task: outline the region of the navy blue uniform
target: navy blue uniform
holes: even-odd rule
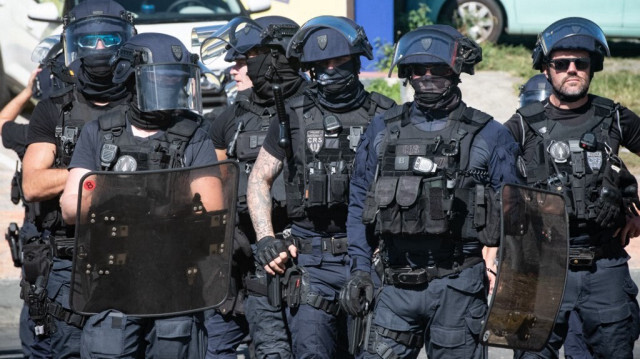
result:
[[[462,250],[465,258],[476,258],[475,263],[461,270],[458,274],[434,279],[424,284],[407,287],[385,284],[375,301],[372,335],[365,356],[374,358],[390,349],[400,358],[416,358],[424,342],[429,358],[481,358],[484,350],[480,345],[478,336],[487,310],[486,271],[481,256],[482,244],[477,241],[465,241]],[[378,246],[378,238],[368,230],[362,220],[367,193],[374,181],[380,153],[388,128],[382,117],[376,117],[366,131],[358,148],[351,183],[347,229],[352,272],[356,270],[369,272],[373,250]],[[471,143],[467,168],[487,172],[488,177],[481,179],[495,189],[504,183],[517,183],[521,181],[516,171],[515,162],[518,147],[507,130],[494,120],[489,120],[475,136]],[[401,248],[402,255],[386,260],[394,262],[389,264],[416,267],[434,265],[441,245],[446,244],[428,237],[408,240],[401,236],[384,238],[381,244],[381,252],[392,251],[394,247]],[[408,118],[411,125],[426,133],[445,129],[455,121],[448,118],[448,114],[435,119],[412,104],[408,109]],[[400,334],[397,340],[391,339],[393,333]]]

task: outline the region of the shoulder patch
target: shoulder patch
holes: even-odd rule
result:
[[[167,130],[167,133],[187,138],[191,138],[199,126],[199,123],[190,119],[182,119],[176,123]]]
[[[120,127],[126,127],[125,114],[126,112],[121,109],[120,107],[116,107],[116,108],[107,112],[99,117],[98,116],[98,120],[99,126],[101,130],[109,131],[112,129]]]

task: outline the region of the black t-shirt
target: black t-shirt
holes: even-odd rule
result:
[[[236,114],[238,107],[242,101],[249,101],[252,88],[250,88],[239,92],[236,96],[236,100],[233,105],[227,107],[213,120],[210,128],[209,129],[209,134],[212,139],[216,149],[226,149],[229,143],[231,143],[237,129]]]
[[[621,146],[625,147],[632,152],[640,154],[640,119],[634,112],[622,106],[618,112],[619,116],[614,114],[613,122],[611,127],[610,136],[611,143],[609,144],[616,154]],[[554,106],[546,99],[543,103],[545,107],[545,114],[547,118],[562,122],[566,126],[576,126],[586,121],[592,117],[594,113],[594,109],[591,104],[593,98],[591,95],[587,104],[576,109],[570,110],[566,110],[560,109]],[[529,142],[536,135],[531,131],[526,131],[526,137],[523,143],[523,131],[520,116],[517,114],[504,124],[510,130],[517,142],[521,144]]]
[[[3,146],[16,152],[21,161],[24,156],[26,149],[27,142],[28,124],[22,124],[11,121],[3,124],[2,129],[2,138]]]

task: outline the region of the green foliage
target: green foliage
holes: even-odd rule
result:
[[[420,3],[418,9],[413,10],[409,11],[407,18],[408,20],[408,30],[411,31],[419,27],[429,25],[433,22],[429,19],[428,14],[430,13],[430,9],[425,3]]]
[[[498,45],[486,42],[481,44],[483,50],[482,57],[482,62],[476,65],[475,70],[481,70],[505,71],[515,76],[527,79],[539,72],[532,68],[531,50],[521,45]]]
[[[378,60],[374,63],[374,67],[379,71],[383,72],[388,71],[391,66],[392,61],[393,57],[394,48],[393,44],[386,42],[383,43],[380,38],[376,38],[373,45],[375,49]]]
[[[605,66],[605,71],[596,73],[591,83],[589,92],[593,94],[609,98],[627,107],[636,113],[640,113],[640,89],[637,84],[640,83],[640,73],[627,70],[606,71],[606,66],[610,63],[616,60],[607,59]]]
[[[397,82],[390,86],[385,79],[373,79],[371,83],[366,86],[366,90],[370,92],[377,92],[388,97],[392,99],[397,103],[401,103],[400,82]]]

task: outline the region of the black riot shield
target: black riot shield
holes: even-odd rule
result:
[[[533,351],[541,350],[549,338],[562,300],[567,271],[569,235],[568,220],[564,200],[560,195],[516,185],[505,185],[502,190],[502,234],[499,255],[499,270],[488,317],[483,330],[483,342],[488,345]]]
[[[115,309],[129,315],[140,316],[152,316],[180,314],[217,306],[225,300],[230,282],[231,261],[238,179],[238,165],[227,161],[206,167],[134,172],[91,172],[83,177],[80,187],[70,303],[73,310],[83,314],[93,314],[108,309]]]

